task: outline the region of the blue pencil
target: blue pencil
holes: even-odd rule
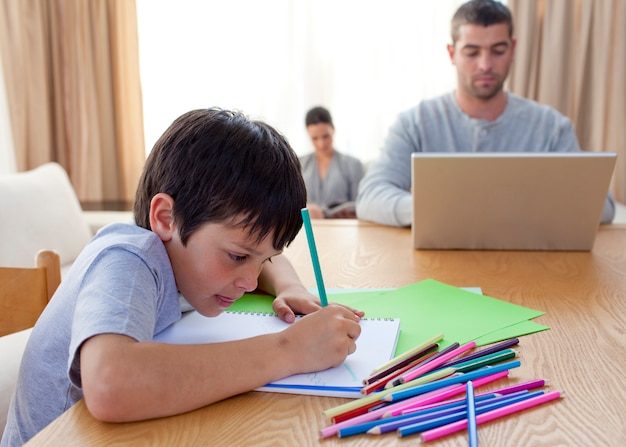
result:
[[[366,432],[369,434],[384,434],[402,427],[432,420],[458,413],[468,411],[467,406],[465,402],[460,402],[453,405],[449,405],[448,408],[442,409],[436,408],[418,411],[401,417],[391,418],[385,418],[377,420],[378,424]],[[496,394],[485,394],[476,396],[475,401],[476,411],[481,408],[487,406],[493,409],[496,404],[503,402],[510,403],[512,399],[526,398],[529,393],[528,391],[521,392],[505,396],[500,396]]]
[[[322,275],[318,256],[311,223],[309,212],[307,208],[303,208],[301,211],[309,248],[312,260],[321,305],[324,307],[328,305],[328,301]]]
[[[467,411],[460,411],[460,412],[435,419],[431,419],[427,421],[410,425],[402,426],[397,429],[397,434],[402,437],[418,433],[465,419],[467,418]],[[543,394],[543,391],[535,391],[514,397],[506,396],[506,399],[498,400],[498,402],[479,407],[476,411],[477,414],[483,414],[495,409],[504,407],[509,405],[536,397]]]
[[[476,411],[474,389],[473,383],[470,379],[466,384],[467,417],[468,421],[468,439],[469,447],[478,447],[477,427],[476,416]]]
[[[365,433],[374,428],[382,425],[400,421],[412,421],[399,425],[409,425],[415,419],[419,417],[426,417],[430,419],[444,415],[458,412],[466,409],[465,402],[455,402],[448,404],[441,404],[435,407],[425,409],[416,411],[409,414],[387,417],[345,427],[338,430],[337,435],[342,438]],[[499,396],[493,393],[476,396],[476,403],[493,400]]]
[[[518,367],[522,364],[519,360],[507,362],[491,366],[487,366],[480,369],[469,372],[440,379],[434,382],[418,385],[403,390],[390,393],[384,396],[383,399],[390,402],[396,402],[421,394],[455,384],[462,383],[492,374]]]
[[[446,414],[455,413],[461,410],[465,410],[465,402],[455,402],[448,404],[442,404],[435,407],[419,410],[409,414],[404,414],[397,416],[386,417],[372,421],[364,422],[339,429],[337,435],[341,438],[346,438],[350,436],[366,433],[373,428],[378,427],[384,424],[401,421],[411,421],[418,417],[430,416],[431,419],[435,418],[438,413],[441,416]],[[476,396],[476,404],[483,401],[488,401],[497,397],[497,394],[489,393],[480,396]],[[399,425],[409,425],[411,422]]]

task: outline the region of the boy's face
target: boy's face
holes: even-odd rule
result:
[[[281,254],[272,247],[272,233],[258,244],[254,238],[249,236],[247,230],[209,222],[190,235],[186,246],[182,245],[177,230],[171,239],[165,243],[173,269],[178,289],[189,303],[201,314],[207,316],[217,316],[231,305],[247,291],[256,290],[259,275],[264,264],[272,257]]]

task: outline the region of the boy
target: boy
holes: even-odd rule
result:
[[[356,348],[361,312],[335,304],[321,308],[318,299],[307,292],[281,251],[293,240],[301,227],[300,209],[306,205],[306,193],[297,157],[283,137],[265,123],[250,121],[239,113],[216,109],[190,111],[177,119],[158,141],[147,160],[137,191],[134,212],[136,224],[113,224],[101,230],[84,249],[35,326],[26,349],[1,446],[21,445],[81,398],[96,419],[113,422],[141,420],[186,412],[296,373],[311,372],[338,365]],[[152,342],[153,336],[181,318],[180,295],[201,314],[211,317],[220,314],[245,292],[258,288],[276,296],[273,308],[284,321],[294,322],[295,312],[308,315],[282,332],[233,342],[198,345],[170,345]]]

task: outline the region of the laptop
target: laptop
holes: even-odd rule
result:
[[[558,250],[589,251],[593,246],[616,160],[616,154],[607,152],[479,153],[457,153],[412,153],[413,241],[415,249]]]

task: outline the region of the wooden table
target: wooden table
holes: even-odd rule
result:
[[[479,286],[486,295],[547,312],[537,322],[550,326],[550,330],[522,337],[519,348],[523,366],[512,371],[510,383],[540,378],[550,379],[549,388],[564,391],[563,399],[478,427],[482,446],[626,446],[626,393],[624,383],[626,368],[626,226],[604,226],[600,229],[592,252],[426,251],[416,251],[411,246],[410,230],[385,227],[357,221],[315,221],[314,230],[326,285],[330,288],[398,287],[429,278],[460,287]],[[398,438],[393,434],[376,437],[361,436],[320,440],[317,432],[327,424],[322,411],[343,403],[347,399],[250,392],[180,416],[135,423],[113,424],[94,421],[81,401],[31,440],[29,446],[161,445],[166,446],[306,446],[311,445],[334,446],[406,445],[419,443],[418,437]],[[314,287],[315,281],[305,237],[301,233],[286,252],[307,286]],[[463,432],[431,443],[435,446],[467,446],[467,434]]]

